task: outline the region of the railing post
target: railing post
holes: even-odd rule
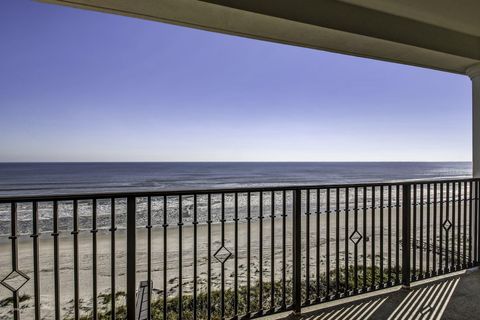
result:
[[[302,287],[301,280],[302,257],[301,246],[301,193],[302,193],[300,189],[294,189],[293,192],[293,224],[292,222],[293,230],[292,234],[293,236],[293,302],[293,309],[294,313],[299,314],[301,311],[301,298],[302,300],[301,291]]]
[[[136,312],[135,308],[136,306],[136,202],[136,198],[133,196],[128,196],[127,199],[127,268],[126,273],[127,283],[126,294],[127,316],[127,320],[135,320]]]
[[[402,285],[407,288],[410,286],[411,276],[411,267],[410,263],[411,253],[411,194],[411,184],[403,184],[402,187]]]
[[[474,204],[475,208],[473,212],[474,212],[474,218],[476,222],[475,231],[474,229],[475,234],[475,238],[473,239],[477,239],[477,243],[475,244],[477,247],[477,260],[476,262],[478,266],[480,259],[480,207],[480,203],[479,198],[480,194],[479,190],[480,184],[478,179],[475,179],[473,182],[475,192],[473,197],[475,198]]]

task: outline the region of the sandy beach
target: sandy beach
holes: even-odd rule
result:
[[[279,214],[275,219],[273,237],[270,217],[266,216],[263,220],[263,276],[263,281],[270,282],[272,261],[271,252],[273,238],[274,246],[274,281],[281,281],[283,272],[282,263],[283,259],[282,238],[286,238],[286,277],[291,278],[292,236],[291,216],[286,218],[286,235],[282,231],[282,218]],[[72,315],[73,305],[73,236],[68,233],[62,233],[60,237],[60,295],[62,316]],[[54,309],[53,300],[53,236],[44,233],[40,238],[40,257],[41,311],[46,320],[51,316]],[[345,241],[347,237],[349,265],[354,266],[354,242],[349,238],[355,229],[355,214],[351,212],[348,216],[348,234],[345,238],[345,213],[330,215],[330,270],[335,270],[336,226],[338,219],[339,231],[338,237],[340,268],[345,266]],[[90,311],[92,300],[92,234],[86,231],[79,234],[79,268],[81,304],[83,312]],[[97,242],[98,247],[97,264],[98,294],[109,294],[111,278],[111,241],[109,232],[104,230],[98,233]],[[177,295],[179,283],[179,228],[170,226],[167,230],[167,293],[169,297]],[[164,246],[164,235],[162,226],[155,226],[152,230],[152,274],[154,299],[157,294],[163,294]],[[193,269],[194,229],[191,224],[182,228],[182,288],[184,294],[192,294],[194,278]],[[197,227],[197,280],[198,292],[207,291],[208,243],[208,226],[200,223]],[[117,292],[125,292],[126,240],[125,230],[117,230],[116,235],[116,253],[115,257]],[[222,265],[213,255],[221,246],[222,224],[211,224],[211,247],[212,289],[220,288]],[[258,219],[251,221],[251,284],[257,283],[260,276],[260,225]],[[239,286],[247,283],[247,224],[243,221],[238,226],[238,276]],[[234,256],[235,224],[230,222],[225,224],[225,248],[232,252],[232,256],[225,262],[225,288],[233,288],[235,271]],[[145,228],[138,228],[137,233],[137,282],[147,279],[147,234]],[[363,212],[358,212],[357,229],[362,236],[358,246],[359,265],[362,265],[363,249],[363,239],[367,240],[367,265],[371,267],[372,227],[371,213],[369,209],[366,216],[367,235],[363,235]],[[22,236],[19,240],[19,268],[33,279],[32,240],[27,236]],[[317,215],[313,213],[310,217],[310,279],[316,279],[317,239]],[[319,246],[320,275],[326,272],[326,250],[327,246],[326,229],[326,214],[320,214],[318,242]],[[10,243],[4,239],[0,245],[0,276],[4,277],[10,270]],[[377,209],[375,217],[375,248],[376,256],[373,265],[380,266],[380,229],[381,215]],[[388,265],[388,210],[384,210],[383,247],[385,273]],[[392,209],[391,247],[392,267],[396,265],[396,213]],[[31,298],[21,302],[21,311],[27,319],[32,314],[33,298]],[[302,247],[306,248],[306,236],[307,219],[304,215],[302,219]],[[20,293],[33,296],[33,280],[29,280]],[[11,308],[11,304],[0,308],[1,319],[7,319]],[[0,286],[0,301],[12,295],[4,288]],[[306,249],[303,249],[304,260],[302,270],[306,270]],[[107,311],[110,306],[99,303],[100,308]],[[424,238],[426,234],[426,215],[424,215]],[[123,297],[119,297],[118,304],[122,303]],[[429,234],[433,243],[433,235]]]

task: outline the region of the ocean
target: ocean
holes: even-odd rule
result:
[[[471,163],[467,162],[368,162],[309,162],[297,163],[277,162],[273,163],[233,162],[211,163],[0,163],[0,196],[68,194],[137,191],[210,189],[246,187],[293,185],[311,185],[395,181],[470,177],[472,172]],[[17,207],[18,221],[18,233],[27,235],[32,231],[32,203],[18,203]],[[39,202],[39,227],[41,233],[51,233],[53,218],[53,202]],[[98,228],[106,232],[110,226],[110,201],[106,199],[97,201],[97,220]],[[73,203],[69,201],[59,203],[59,227],[61,231],[69,231],[72,227]],[[92,219],[92,201],[80,201],[79,206],[79,226],[81,230],[91,229]],[[9,234],[11,214],[9,204],[0,204],[0,241]],[[124,229],[126,225],[126,199],[115,199],[116,220],[119,228]],[[178,198],[167,200],[167,223],[174,225],[178,222],[179,212]],[[160,226],[163,222],[163,198],[152,199],[153,223]],[[193,197],[186,196],[182,200],[182,220],[187,224],[192,222]],[[138,198],[137,203],[137,218],[139,227],[146,224],[147,210],[147,198]],[[212,196],[212,221],[220,221],[221,196]],[[198,196],[198,218],[200,223],[206,222],[207,199]],[[229,222],[233,219],[233,195],[229,194],[225,197],[226,218]],[[246,218],[246,196],[239,196],[239,218]],[[252,194],[252,210],[258,210],[258,194]],[[265,212],[268,212],[269,194],[265,194]],[[291,196],[287,195],[287,203],[289,207],[292,201]]]
[[[168,190],[247,187],[261,186],[326,184],[391,181],[467,177],[472,175],[472,166],[470,162],[202,162],[154,162],[150,163],[0,163],[0,196],[42,194],[68,194],[75,193]]]

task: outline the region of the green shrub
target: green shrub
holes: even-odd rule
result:
[[[221,319],[222,306],[220,290],[211,290],[211,304],[208,303],[208,294],[205,290],[197,292],[195,308],[193,295],[184,295],[182,299],[183,319],[192,319],[195,311],[198,319],[206,319],[209,311],[212,319]],[[250,301],[250,312],[255,312],[262,309],[269,310],[271,306],[271,282],[264,282],[262,292],[260,292],[260,282],[255,282],[250,285],[250,297],[248,301],[247,285],[238,286],[238,315],[247,314],[247,302]],[[152,320],[178,320],[179,300],[177,296],[167,298],[166,305],[167,317],[164,319],[164,304],[163,295],[153,294],[153,299],[151,307]],[[308,286],[311,299],[321,298],[326,296],[327,281],[326,274],[322,273],[319,278],[319,284],[317,284],[316,276],[312,275]],[[99,320],[109,320],[111,313],[110,307],[111,301],[111,294],[99,294]],[[224,311],[227,318],[234,316],[235,298],[235,291],[230,288],[224,291]],[[365,281],[367,288],[382,283],[379,267],[367,267]],[[281,280],[274,283],[274,307],[282,306],[283,290],[283,284]],[[286,282],[285,296],[287,305],[292,304],[292,282],[289,278]],[[345,269],[341,269],[339,275],[339,282],[338,293],[344,293],[346,286],[345,280],[346,274]],[[334,296],[337,292],[336,281],[336,273],[333,269],[330,274],[330,294]],[[348,272],[348,285],[349,291],[353,289],[355,282],[354,267],[349,267]],[[119,305],[116,311],[117,319],[126,319],[126,305]],[[362,288],[364,283],[363,272],[363,267],[359,265],[357,274],[358,287]],[[302,286],[302,299],[306,298],[307,286],[304,279]],[[116,298],[125,297],[125,292],[118,292]],[[385,268],[383,282],[389,281]],[[91,319],[91,315],[87,315],[80,318],[84,320]],[[260,307],[260,293],[263,298],[263,305]],[[392,280],[395,280],[395,270],[392,270]],[[399,271],[401,282],[401,269]],[[317,287],[319,293],[317,297]]]

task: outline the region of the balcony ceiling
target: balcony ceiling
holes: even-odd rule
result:
[[[385,0],[340,0],[343,2],[401,17],[407,18],[424,23],[440,27],[475,36],[480,38],[480,18],[479,20],[480,1],[476,0],[416,0],[387,1]]]
[[[480,62],[480,0],[474,0],[276,0],[102,0],[40,0],[46,2],[158,21],[258,39],[353,55],[464,74],[467,68]]]

